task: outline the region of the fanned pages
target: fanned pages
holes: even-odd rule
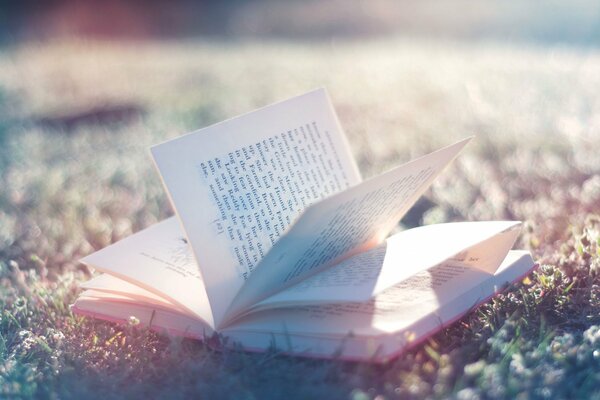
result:
[[[104,273],[81,285],[84,290],[73,306],[74,312],[115,322],[126,322],[132,315],[154,330],[201,339],[215,335],[226,340],[210,340],[221,345],[237,343],[250,350],[264,350],[275,345],[292,354],[360,360],[385,361],[449,323],[528,272],[535,266],[528,252],[510,250],[519,234],[519,221],[461,222],[424,226],[389,235],[400,219],[472,138],[468,138],[400,166],[363,182],[325,89],[320,89],[255,111],[152,147],[152,154],[177,215],[83,258],[82,262]]]
[[[458,153],[470,139],[469,138],[394,169],[382,175],[356,185],[309,207],[289,230],[265,256],[236,297],[229,312],[233,316],[251,305],[324,269],[352,255],[369,250],[381,243],[406,212],[429,186],[435,177]]]
[[[85,264],[106,273],[113,275],[167,299],[185,309],[189,314],[202,319],[213,327],[213,320],[202,278],[178,222],[175,218],[170,218],[80,260]]]
[[[430,225],[401,232],[390,237],[383,243],[373,249],[357,254],[322,272],[311,277],[256,304],[252,309],[268,307],[272,308],[278,305],[359,302],[367,301],[389,288],[431,267],[447,261],[491,274],[495,272],[519,234],[518,223],[506,221],[496,222],[470,222]],[[455,238],[448,242],[448,237]]]
[[[174,206],[189,239],[205,282],[213,315],[218,322],[223,317],[233,298],[261,259],[307,205],[360,182],[359,173],[325,90],[318,90],[209,127],[153,147],[152,154]]]

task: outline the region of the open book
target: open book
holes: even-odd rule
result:
[[[391,234],[402,217],[471,138],[465,139],[363,182],[325,89],[319,89],[154,146],[151,151],[177,215],[83,258],[82,262],[104,273],[81,285],[85,289],[72,307],[76,313],[124,323],[132,316],[151,328],[200,339],[213,338],[220,346],[239,345],[248,350],[263,350],[274,347],[291,354],[359,360],[385,361],[435,332],[502,289],[508,283],[525,276],[535,265],[526,251],[510,251],[520,231],[520,222],[506,221],[450,223],[424,226]]]

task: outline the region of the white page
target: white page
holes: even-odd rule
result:
[[[139,299],[139,300],[151,303],[168,304],[171,308],[176,309],[183,313],[188,313],[188,311],[171,302],[167,299],[153,292],[151,292],[129,282],[108,274],[104,273],[80,284],[79,287],[88,290],[86,291],[102,292],[108,295],[113,295],[111,294],[126,296],[132,299]]]
[[[404,290],[379,296],[379,300],[366,305],[354,304],[298,308],[289,310],[274,310],[254,315],[222,332],[230,346],[242,345],[244,349],[252,351],[263,351],[275,345],[278,350],[304,356],[369,361],[383,361],[433,333],[502,288],[505,283],[514,281],[531,270],[534,262],[527,251],[510,251],[494,275],[471,270],[472,276],[462,281],[457,291],[456,279],[465,278],[456,271],[452,280],[446,274],[442,275],[443,279],[434,284],[425,273],[410,285],[404,283]],[[200,321],[182,315],[151,307],[103,301],[91,298],[77,299],[73,312],[125,324],[131,315],[135,316],[146,326],[152,323],[153,329],[177,335],[201,339],[210,338],[212,330]]]
[[[527,273],[534,266],[529,252],[512,250],[508,253],[495,274],[491,275],[482,271],[464,267],[452,262],[446,262],[427,271],[423,271],[385,291],[364,303],[327,304],[268,310],[250,314],[223,330],[226,335],[231,331],[280,332],[289,332],[290,334],[343,336],[351,332],[356,335],[365,336],[374,336],[397,332],[410,327],[423,318],[430,316],[446,321],[462,313],[494,293],[507,283],[515,280]]]
[[[211,312],[201,276],[187,241],[183,235],[177,219],[172,217],[141,231],[86,257],[81,260],[84,264],[132,283],[148,291],[156,294],[176,304],[212,325],[213,321]]]
[[[220,123],[153,147],[152,152],[163,181],[192,246],[207,289],[214,317],[217,323],[258,262],[308,204],[360,182],[359,173],[326,92],[321,89]]]
[[[343,259],[376,246],[382,242],[402,217],[427,188],[444,167],[448,165],[472,138],[468,138],[391,170],[317,203],[307,209],[290,229],[261,261],[236,298],[229,312],[229,318],[233,318],[240,312],[261,300],[274,294]]]
[[[506,221],[492,221],[488,222],[469,222],[438,224],[415,228],[401,232],[389,237],[384,243],[369,251],[358,254],[260,302],[253,309],[291,305],[349,302],[363,302],[417,273],[450,259],[461,264],[493,274],[514,243],[519,233],[520,222]]]

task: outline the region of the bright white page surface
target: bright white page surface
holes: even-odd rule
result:
[[[325,90],[320,89],[220,123],[153,147],[152,151],[156,164],[193,249],[202,274],[216,323],[221,319],[232,300],[261,259],[307,205],[360,182],[360,176],[343,133]]]
[[[377,336],[383,334],[399,332],[408,328],[414,328],[415,324],[428,317],[437,324],[449,321],[485,299],[506,285],[530,271],[534,264],[529,252],[512,250],[508,253],[495,273],[491,274],[450,261],[441,264],[428,270],[420,272],[377,295],[367,302],[316,305],[267,310],[247,315],[222,331],[226,336],[229,331],[250,332],[287,332],[291,334],[344,336],[351,332],[361,336]],[[418,338],[428,331],[419,329],[415,334]]]
[[[377,246],[385,239],[401,218],[430,185],[435,178],[458,154],[472,138],[468,138],[398,167],[374,178],[370,179],[315,204],[308,208],[291,228],[261,261],[256,270],[250,277],[231,306],[228,317],[233,317],[259,301],[316,273],[325,268],[353,255]]]
[[[213,320],[206,293],[200,273],[191,251],[176,218],[172,217],[141,231],[86,257],[81,260],[84,264],[132,283],[141,288],[165,298],[212,325]]]
[[[258,308],[316,303],[362,302],[424,270],[428,269],[444,261],[449,260],[492,274],[498,268],[519,234],[520,222],[506,221],[491,221],[489,222],[468,222],[437,224],[415,228],[398,233],[390,237],[382,244],[369,251],[358,254],[258,303]]]

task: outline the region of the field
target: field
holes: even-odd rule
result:
[[[326,42],[194,40],[116,43],[89,41],[32,42],[0,48],[0,398],[238,398],[345,398],[356,399],[435,398],[600,398],[600,85],[600,54],[597,50],[488,43],[431,42],[424,39],[384,39],[367,41],[333,40]],[[77,284],[92,274],[77,259],[173,214],[147,150],[150,145],[319,86],[328,89],[365,178],[468,135],[478,136],[427,193],[427,199],[403,221],[404,225],[464,220],[523,219],[525,227],[517,247],[531,250],[540,266],[534,273],[410,352],[384,366],[291,358],[274,352],[255,355],[235,351],[215,352],[198,342],[171,338],[131,326],[123,327],[75,316],[68,310],[78,293]]]

